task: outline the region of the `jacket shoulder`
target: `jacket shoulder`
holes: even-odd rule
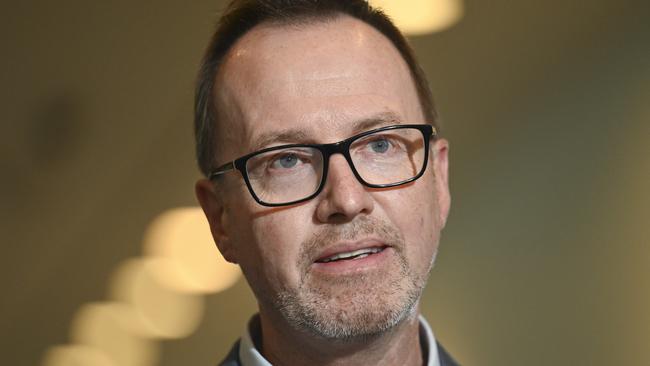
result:
[[[225,358],[217,365],[222,366],[241,366],[241,363],[239,357],[239,350],[240,340],[237,340]]]
[[[440,343],[437,343],[438,353],[440,362],[440,366],[460,366],[447,352],[442,346]]]

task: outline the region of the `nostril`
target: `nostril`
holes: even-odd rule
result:
[[[340,224],[349,222],[353,219],[352,218],[338,212],[334,212],[336,213],[331,214],[326,222],[330,223],[335,224]]]

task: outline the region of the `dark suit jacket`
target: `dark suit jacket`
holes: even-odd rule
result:
[[[242,366],[239,358],[239,347],[240,341],[238,340],[234,345],[226,357],[219,365],[222,366]],[[459,366],[450,356],[438,342],[437,345],[440,362],[440,366]]]

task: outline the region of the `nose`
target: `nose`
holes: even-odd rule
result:
[[[321,222],[344,222],[351,221],[356,216],[362,214],[368,214],[373,211],[374,201],[370,194],[365,187],[358,181],[346,159],[340,154],[331,155],[329,162],[327,180],[324,188],[320,195],[316,213],[317,219]]]

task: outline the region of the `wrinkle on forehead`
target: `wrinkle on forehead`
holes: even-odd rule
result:
[[[227,131],[222,136],[232,135],[228,145],[240,147],[254,140],[254,135],[274,129],[286,128],[285,123],[323,124],[339,125],[346,122],[345,115],[359,112],[354,105],[354,100],[361,100],[367,96],[383,109],[392,109],[387,101],[403,105],[416,103],[419,111],[419,101],[409,69],[399,53],[388,39],[369,25],[348,16],[341,16],[335,19],[296,26],[269,24],[258,25],[242,37],[233,47],[226,57],[217,79],[216,97],[221,125],[218,131]],[[394,85],[410,85],[409,90],[396,93]],[[225,144],[220,136],[218,145]]]
[[[296,128],[289,128],[260,133],[251,143],[251,148],[253,151],[268,147],[276,144],[283,143],[287,144],[294,143],[319,143],[336,142],[336,140],[329,141],[323,140],[322,134],[318,133],[312,125],[307,125]],[[346,123],[344,127],[335,127],[342,124],[333,120],[331,124],[337,129],[349,130],[349,136],[368,130],[391,124],[399,124],[402,118],[389,111],[387,111],[373,116],[350,123]]]

